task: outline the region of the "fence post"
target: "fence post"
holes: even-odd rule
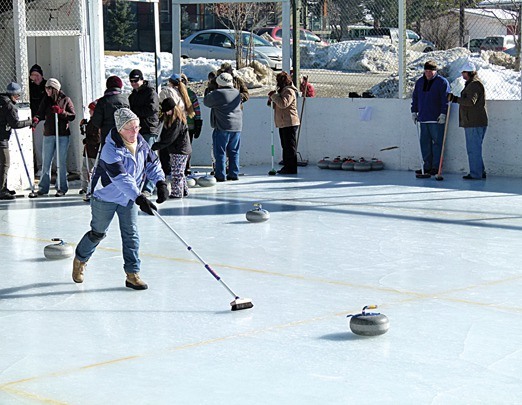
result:
[[[397,0],[399,13],[398,18],[399,40],[399,56],[398,60],[399,64],[398,68],[399,80],[398,99],[404,99],[406,95],[406,23],[405,19],[406,15],[406,0]]]

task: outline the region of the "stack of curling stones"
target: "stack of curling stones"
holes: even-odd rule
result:
[[[317,162],[317,166],[322,169],[338,170],[355,171],[371,171],[380,170],[384,169],[384,164],[382,160],[376,158],[368,159],[363,157],[356,159],[353,157],[348,157],[342,158],[338,155],[336,158],[332,159],[325,157]]]
[[[44,251],[44,255],[47,259],[52,260],[58,260],[68,258],[73,256],[73,250],[72,246],[63,241],[61,238],[54,238],[50,240],[56,243],[45,246]]]
[[[270,217],[270,215],[268,211],[262,208],[262,206],[260,203],[256,203],[252,205],[254,205],[254,209],[250,210],[246,213],[246,219],[250,222],[258,223],[267,221]]]
[[[389,330],[389,321],[385,314],[366,312],[367,309],[376,309],[377,305],[364,306],[361,313],[353,315],[347,315],[347,319],[351,317],[350,322],[350,329],[354,334],[364,336],[376,336],[384,334]]]

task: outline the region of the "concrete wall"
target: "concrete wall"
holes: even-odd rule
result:
[[[419,145],[415,126],[411,119],[410,106],[411,100],[383,99],[339,99],[311,98],[306,101],[298,150],[312,165],[324,156],[335,157],[335,156],[376,157],[381,158],[390,170],[411,170],[420,168]],[[487,105],[489,116],[489,125],[484,144],[483,153],[487,172],[493,175],[512,176],[522,176],[520,116],[522,116],[522,101],[489,101]],[[245,105],[240,159],[242,166],[268,164],[271,160],[270,137],[271,110],[267,107],[265,98],[250,99]],[[458,128],[458,105],[453,103],[450,115],[444,161],[444,172],[459,173],[467,173],[468,167],[463,128]],[[210,165],[211,131],[209,123],[209,110],[202,105],[204,125],[201,137],[193,142],[193,165]],[[276,165],[282,155],[277,128],[274,132],[276,150]],[[371,110],[371,119],[363,122],[360,115],[368,106]],[[380,148],[398,146],[395,150],[379,152]]]

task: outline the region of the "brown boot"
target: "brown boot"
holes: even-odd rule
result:
[[[78,259],[75,256],[73,263],[73,265],[72,278],[75,283],[82,283],[84,280],[84,272],[86,268],[86,262],[82,262]]]
[[[127,286],[125,287],[131,288],[137,290],[143,290],[148,289],[148,285],[143,281],[140,278],[139,274],[137,273],[126,273],[127,276],[125,285]]]

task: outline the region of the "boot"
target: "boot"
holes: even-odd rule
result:
[[[0,200],[12,200],[16,198],[15,195],[11,194],[7,191],[4,191],[0,192]]]
[[[141,281],[140,277],[138,273],[126,273],[127,277],[126,278],[126,284],[125,282],[126,287],[131,288],[137,290],[143,290],[148,289],[148,285],[142,280]]]
[[[75,283],[82,283],[84,280],[84,272],[86,268],[86,262],[82,262],[78,259],[75,257],[73,261],[73,265],[72,278]]]

